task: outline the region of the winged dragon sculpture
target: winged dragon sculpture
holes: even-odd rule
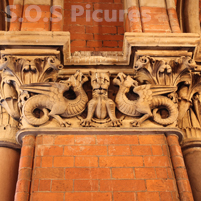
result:
[[[45,123],[49,120],[49,117],[53,117],[59,122],[61,126],[67,126],[71,125],[60,117],[72,117],[77,115],[81,113],[85,110],[86,104],[88,101],[88,97],[85,92],[82,86],[88,79],[87,77],[83,75],[79,70],[74,75],[70,76],[70,77],[67,81],[63,81],[59,83],[35,83],[21,86],[22,90],[39,94],[35,95],[28,99],[25,103],[22,110],[22,114],[25,120],[30,124],[35,126],[39,126]],[[76,95],[76,99],[70,100],[64,97],[64,93],[70,89],[71,86]],[[43,111],[43,117],[37,118],[34,114],[34,109],[39,109]]]
[[[176,121],[176,120],[178,116],[178,110],[176,106],[171,99],[161,95],[159,97],[159,94],[163,94],[170,93],[175,90],[175,87],[170,87],[170,86],[162,88],[156,87],[158,86],[153,86],[149,84],[138,86],[138,81],[134,80],[129,76],[127,76],[123,73],[119,73],[115,79],[114,78],[113,82],[115,85],[119,85],[119,90],[116,97],[116,100],[115,100],[118,110],[122,112],[122,113],[132,117],[143,116],[139,119],[135,120],[131,122],[132,126],[140,126],[142,122],[151,117],[153,117],[154,121],[158,123],[163,125],[167,125],[171,124]],[[130,90],[132,86],[133,88],[133,92],[139,95],[139,98],[136,100],[129,100],[126,95]],[[157,113],[160,107],[164,108],[168,111],[169,115],[168,117],[163,119],[160,114]],[[153,113],[152,111],[153,108]]]

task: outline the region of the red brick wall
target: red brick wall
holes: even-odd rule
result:
[[[64,31],[70,31],[71,35],[71,52],[80,51],[122,51],[123,40],[124,28],[123,17],[123,13],[121,16],[121,20],[119,14],[119,10],[123,10],[123,0],[70,0],[65,0],[64,5]],[[110,19],[112,16],[112,10],[117,10],[117,19],[113,22],[109,22],[104,16],[105,11],[109,9],[109,13]],[[72,17],[74,10],[72,9],[74,5],[80,6],[84,9],[83,14],[75,18]],[[97,19],[93,20],[92,17],[94,10],[98,10],[98,9],[102,10],[104,14],[97,14],[98,20],[103,19],[102,22],[97,22]],[[90,18],[86,17],[86,13],[89,13]],[[81,8],[75,12],[81,12]],[[87,4],[90,7],[86,8]]]
[[[72,135],[68,136],[52,136],[45,135],[36,137],[36,143],[34,164],[31,191],[31,201],[47,200],[56,201],[118,201],[143,201],[147,200],[154,201],[177,201],[177,189],[167,144],[166,139],[163,135],[144,135],[136,136],[118,135],[76,136]]]

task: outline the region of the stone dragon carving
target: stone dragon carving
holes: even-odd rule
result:
[[[88,111],[87,118],[81,121],[81,125],[86,127],[91,126],[91,121],[93,117],[94,116],[99,119],[104,119],[108,116],[110,117],[113,126],[120,126],[121,124],[121,120],[117,119],[115,113],[115,107],[116,107],[114,102],[112,99],[108,98],[108,90],[110,83],[110,76],[109,72],[105,73],[102,73],[92,72],[90,76],[91,76],[92,96],[93,98],[89,101],[88,106]]]
[[[117,94],[115,102],[116,102],[118,110],[122,112],[124,114],[135,117],[135,116],[139,116],[144,115],[139,119],[132,122],[131,121],[132,126],[140,126],[142,122],[151,117],[153,117],[154,121],[158,123],[163,125],[167,125],[171,124],[176,120],[178,116],[178,112],[177,108],[173,102],[168,98],[164,96],[155,96],[159,93],[157,88],[155,93],[152,93],[155,91],[151,89],[152,88],[150,84],[138,86],[138,82],[130,77],[122,73],[119,73],[115,79],[114,78],[113,82],[115,85],[119,85],[119,90]],[[166,119],[161,118],[160,114],[157,113],[158,109],[158,108],[155,107],[161,107],[161,106],[165,107],[166,110],[168,110],[169,115]],[[133,92],[139,95],[139,98],[136,100],[129,100],[126,95],[129,91],[132,86],[133,88]],[[163,89],[163,93],[166,93],[171,92],[171,87],[167,89]],[[152,110],[153,108],[153,112],[152,114]]]
[[[6,110],[10,115],[13,118],[18,121],[20,120],[21,114],[20,110],[22,105],[20,101],[21,96],[28,98],[28,94],[24,93],[19,87],[26,84],[35,83],[40,83],[52,81],[52,82],[56,81],[58,74],[59,69],[63,67],[60,62],[57,58],[53,56],[41,58],[28,59],[11,56],[4,56],[1,60],[0,66],[0,70],[2,70],[1,77],[2,78],[0,88],[1,88],[0,97],[1,100],[0,103]]]
[[[61,126],[69,126],[70,123],[68,123],[60,117],[72,117],[77,115],[81,113],[85,110],[86,104],[88,101],[88,97],[82,87],[83,83],[84,83],[89,79],[83,75],[79,70],[75,74],[70,77],[67,81],[63,81],[60,83],[38,83],[27,85],[21,86],[21,89],[27,91],[39,94],[33,96],[26,101],[23,108],[22,113],[23,116],[28,123],[32,125],[37,126],[41,125],[45,123],[49,120],[49,117],[52,117],[59,121]],[[77,97],[73,100],[70,100],[64,97],[64,92],[69,90],[71,86]],[[36,108],[43,110],[43,116],[40,118],[36,118],[33,112]]]
[[[79,71],[72,75],[64,75],[58,73],[63,67],[60,61],[56,56],[36,57],[28,57],[8,56],[2,56],[0,62],[0,101],[0,105],[4,119],[12,119],[14,128],[23,128],[35,126],[58,126],[58,121],[61,126],[68,126],[70,125],[65,118],[71,118],[72,127],[77,127],[81,126],[86,127],[92,126],[99,127],[118,126],[122,125],[126,127],[135,126],[140,126],[146,119],[151,118],[157,123],[166,126],[176,126],[184,130],[187,136],[189,130],[195,130],[196,136],[201,136],[201,115],[200,111],[201,105],[201,69],[191,57],[184,56],[176,58],[162,58],[146,56],[139,56],[134,63],[134,72],[133,77],[120,73],[113,81],[114,85],[119,85],[119,90],[110,84],[110,76],[109,72],[90,72],[92,92],[92,98],[88,103],[88,98],[87,94],[91,91],[89,82],[85,84],[84,88],[89,87],[86,94],[83,88],[83,84],[89,79]],[[123,121],[125,115],[132,117],[138,117],[130,124],[130,117]],[[109,87],[112,89],[113,93],[109,93]],[[56,82],[61,79],[65,79],[65,81]],[[87,116],[84,110],[87,108]],[[7,127],[3,123],[2,128]],[[55,118],[57,122],[50,119]],[[66,76],[70,77],[66,81]],[[111,100],[110,95],[114,97]],[[118,111],[115,110],[117,106]]]

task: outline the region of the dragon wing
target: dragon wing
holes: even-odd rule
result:
[[[23,90],[39,94],[41,94],[49,96],[53,96],[57,95],[56,96],[61,93],[62,93],[63,96],[63,92],[69,90],[69,88],[66,84],[60,83],[31,83],[33,84],[26,85],[22,85],[20,88]]]
[[[134,93],[137,93],[139,95],[142,102],[145,101],[149,103],[150,103],[150,100],[151,102],[153,96],[156,96],[164,94],[171,93],[175,92],[177,89],[176,87],[166,86],[157,86],[148,84],[146,85],[142,85],[138,86],[133,89]]]
[[[171,86],[153,86],[153,84],[150,88],[150,89],[152,92],[152,96],[162,95],[163,94],[172,93],[176,91],[177,89],[177,87]]]

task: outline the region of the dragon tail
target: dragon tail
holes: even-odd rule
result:
[[[175,122],[178,116],[178,111],[177,107],[169,98],[162,96],[157,96],[152,98],[151,108],[156,108],[156,109],[153,110],[153,119],[158,123],[164,125],[169,125]],[[168,110],[169,116],[166,118],[162,118],[160,114],[157,113],[158,109],[163,107],[164,108]],[[158,108],[156,107],[160,107]]]
[[[27,122],[35,126],[37,126],[41,125],[45,123],[49,120],[48,111],[49,110],[45,109],[49,107],[47,105],[49,97],[44,95],[37,95],[32,97],[27,100],[23,108],[23,110],[22,112],[24,117]],[[36,109],[41,109],[43,112],[43,116],[39,118],[37,118],[34,114],[34,110]],[[42,100],[44,101],[41,101]]]

